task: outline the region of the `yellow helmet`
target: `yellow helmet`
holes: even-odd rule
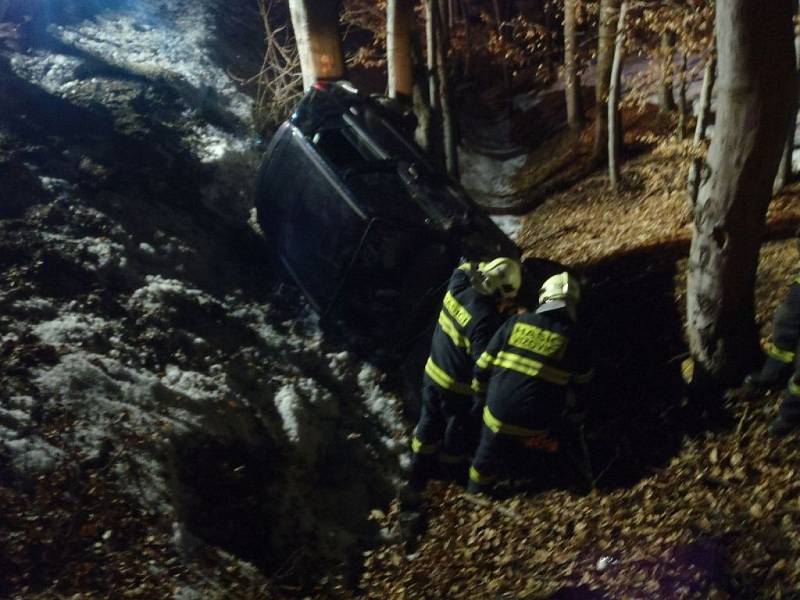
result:
[[[500,257],[488,262],[480,262],[477,269],[479,274],[478,285],[482,292],[488,295],[496,294],[505,299],[515,298],[520,288],[522,277],[520,263],[510,257]]]
[[[540,288],[539,299],[539,304],[552,303],[552,308],[559,308],[566,307],[573,311],[580,300],[581,293],[580,286],[576,278],[566,272],[562,272],[547,279]]]

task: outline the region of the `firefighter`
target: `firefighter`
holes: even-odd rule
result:
[[[796,277],[791,284],[787,296],[777,310],[773,318],[773,331],[771,339],[767,344],[765,349],[767,357],[764,364],[759,372],[748,375],[743,382],[746,388],[753,390],[760,390],[783,386],[792,372],[796,361],[797,348],[800,341],[800,277]]]
[[[800,343],[800,276],[794,279],[789,288],[788,294],[776,311],[773,320],[773,330],[771,338],[765,349],[767,357],[760,371],[747,376],[744,381],[745,388],[754,391],[761,391],[786,385],[778,415],[768,427],[769,434],[780,436],[785,435],[795,429],[800,428],[800,371],[797,367],[797,354]]]
[[[471,386],[475,361],[482,355],[487,344],[503,321],[502,312],[515,298],[521,285],[521,266],[515,259],[500,257],[488,262],[464,263],[453,271],[432,338],[430,355],[424,368],[421,414],[412,439],[412,466],[409,484],[412,490],[421,491],[430,477],[440,467],[445,473],[456,479],[465,477],[469,459],[478,437],[479,421],[474,411]]]
[[[535,312],[522,313],[508,320],[494,336],[477,362],[474,376],[477,393],[485,393],[482,430],[479,445],[469,470],[468,491],[475,493],[490,492],[498,476],[532,475],[544,478],[547,471],[554,471],[554,460],[561,460],[558,430],[575,400],[574,387],[587,383],[592,377],[586,341],[577,321],[576,311],[580,296],[580,286],[573,276],[565,272],[546,279],[540,291],[539,306]]]

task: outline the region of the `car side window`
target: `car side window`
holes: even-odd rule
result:
[[[312,141],[317,151],[337,169],[343,170],[358,164],[379,160],[379,159],[362,139],[348,127],[340,127],[321,130],[314,134]]]

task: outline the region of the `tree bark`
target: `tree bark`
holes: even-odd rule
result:
[[[658,94],[660,112],[666,113],[675,111],[676,107],[673,91],[673,71],[675,38],[675,34],[669,30],[661,34],[660,47],[660,74]]]
[[[339,2],[334,0],[289,0],[292,24],[300,58],[303,77],[303,84],[306,89],[320,79],[339,79],[345,76],[345,66],[338,26],[339,22]]]
[[[470,16],[464,0],[461,0],[461,8],[464,19],[463,18],[464,28],[464,35],[465,47],[463,52],[464,56],[463,74],[464,80],[469,77],[471,69],[471,35]]]
[[[607,151],[607,142],[608,122],[606,109],[613,57],[615,36],[618,12],[621,0],[601,0],[598,30],[598,46],[596,66],[595,105],[595,134],[594,153],[596,157],[602,157]]]
[[[494,17],[496,25],[497,36],[502,40],[504,36],[503,27],[503,14],[499,0],[493,0]],[[501,61],[504,85],[506,89],[510,89],[510,79],[507,61]]]
[[[776,193],[783,189],[791,180],[793,173],[793,167],[792,162],[797,125],[798,109],[798,105],[795,104],[792,117],[790,122],[783,153],[773,187],[773,193]],[[796,86],[800,86],[800,33],[795,29],[794,46],[795,69],[796,71],[795,78]],[[798,1],[797,0],[794,0],[794,8],[796,14]]]
[[[701,145],[706,136],[706,132],[710,118],[712,94],[715,82],[717,61],[716,56],[716,51],[714,50],[706,63],[699,104],[697,121],[693,140],[694,150],[699,153],[701,149]],[[701,170],[704,162],[703,158],[694,158],[690,166],[688,180],[689,202],[690,209],[694,211],[697,201],[700,185]]]
[[[440,98],[439,102],[441,118],[442,142],[446,171],[453,178],[458,178],[458,158],[456,118],[453,111],[448,68],[448,57],[449,37],[444,25],[444,19],[440,14],[436,24],[436,59]]]
[[[417,36],[412,31],[411,40],[411,52],[414,75],[412,93],[412,106],[417,122],[415,133],[415,140],[422,149],[430,153],[431,147],[430,137],[431,133],[431,114],[430,103],[427,97],[428,85],[426,60],[421,49],[421,44]]]
[[[440,13],[439,29],[447,39],[449,39],[451,27],[450,0],[440,0],[439,5],[439,15]]]
[[[411,30],[413,14],[413,0],[387,0],[387,54],[388,94],[390,98],[411,97],[413,88],[413,70],[411,52]]]
[[[717,0],[715,24],[719,70],[718,110],[714,133],[708,157],[709,177],[702,185],[694,213],[693,232],[687,275],[687,325],[690,348],[695,367],[694,384],[718,387],[736,385],[760,357],[758,332],[754,316],[754,290],[758,257],[771,190],[796,96],[795,70],[792,58],[792,0]]]
[[[687,88],[688,51],[684,51],[681,55],[679,79],[678,110],[679,111],[677,127],[677,137],[679,141],[683,141],[686,133],[686,121],[688,109]]]
[[[584,117],[581,94],[581,84],[578,72],[577,55],[577,26],[576,12],[579,0],[565,0],[564,17],[564,73],[567,110],[567,121],[569,126],[574,129],[580,129],[584,123]]]
[[[425,10],[426,34],[426,49],[428,76],[428,93],[429,105],[433,114],[438,111],[439,96],[436,63],[436,15],[438,12],[438,0],[425,0],[424,4]]]
[[[608,140],[608,161],[610,182],[612,189],[618,188],[620,176],[620,150],[622,134],[619,106],[619,102],[621,86],[621,74],[624,55],[624,50],[626,27],[626,18],[628,10],[628,1],[624,0],[620,6],[616,35],[615,47],[607,106],[609,127]]]

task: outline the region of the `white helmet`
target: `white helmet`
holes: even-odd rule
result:
[[[539,300],[540,305],[548,304],[547,308],[553,310],[560,308],[567,308],[574,319],[574,315],[575,308],[580,300],[581,294],[580,285],[575,277],[566,272],[562,272],[549,278],[545,281],[540,289]]]
[[[498,295],[504,299],[510,299],[515,297],[520,289],[522,277],[520,263],[512,258],[500,257],[488,262],[479,262],[477,270],[479,275],[477,284],[480,290],[487,295]]]

